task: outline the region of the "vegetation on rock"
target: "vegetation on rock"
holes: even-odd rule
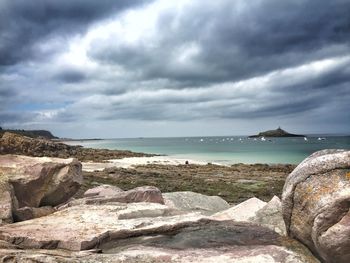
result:
[[[15,154],[39,157],[43,157],[76,158],[80,161],[91,161],[102,162],[109,159],[118,159],[128,157],[133,157],[152,156],[152,155],[141,153],[137,153],[129,151],[84,148],[80,146],[67,145],[63,143],[56,142],[49,140],[36,138],[32,138],[8,132],[5,132],[0,139],[0,154]]]

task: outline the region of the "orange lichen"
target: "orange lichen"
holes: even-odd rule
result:
[[[346,175],[346,178],[350,180],[350,173],[349,171]]]

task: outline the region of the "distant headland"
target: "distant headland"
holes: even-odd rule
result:
[[[3,129],[1,126],[0,129],[0,138],[6,132],[14,133],[15,134],[24,136],[32,138],[51,139],[58,139],[58,137],[54,136],[50,131],[44,130],[29,130],[11,129]]]
[[[288,133],[288,132],[284,130],[279,127],[278,128],[274,130],[270,130],[262,132],[256,135],[252,135],[248,137],[250,138],[263,137],[305,137],[305,135],[303,135]]]

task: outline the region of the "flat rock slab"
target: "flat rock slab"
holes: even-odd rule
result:
[[[60,210],[64,209],[68,207],[87,204],[88,205],[97,205],[104,204],[112,202],[129,203],[142,202],[147,202],[164,204],[163,197],[161,191],[157,188],[153,186],[143,186],[141,187],[137,187],[133,189],[126,191],[118,190],[120,191],[114,191],[107,195],[96,195],[72,200],[65,204],[59,207]]]
[[[238,262],[245,263],[249,262],[270,263],[319,263],[306,248],[296,241],[287,238],[283,238],[273,231],[266,228],[255,225],[244,223],[238,223],[225,221],[219,222],[215,221],[201,220],[194,224],[186,225],[181,228],[173,229],[173,231],[135,237],[123,238],[105,243],[100,246],[102,254],[94,254],[89,251],[83,252],[73,252],[58,250],[29,250],[25,251],[7,250],[0,250],[0,259],[2,254],[6,253],[7,257],[11,257],[19,262],[26,260],[37,260],[40,262],[88,262],[92,263],[99,262],[172,262]]]
[[[209,196],[193,192],[187,191],[181,192],[163,193],[164,203],[170,207],[172,207],[184,211],[200,212],[206,215],[210,215],[215,213],[230,208],[229,204],[223,199],[217,196]]]
[[[110,203],[103,205],[82,205],[70,207],[47,216],[17,223],[0,227],[0,239],[20,246],[24,248],[60,248],[70,250],[84,250],[94,248],[100,244],[112,239],[144,234],[171,231],[186,225],[190,225],[200,220],[205,218],[197,213],[183,215],[179,215],[179,212],[157,203],[132,203],[128,204],[116,203]]]

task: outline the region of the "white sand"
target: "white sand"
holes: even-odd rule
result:
[[[109,160],[105,163],[87,162],[82,162],[84,172],[85,171],[100,171],[106,168],[116,167],[121,168],[129,168],[133,166],[142,165],[153,164],[170,165],[174,165],[185,164],[187,160],[191,164],[205,165],[208,163],[201,161],[197,161],[186,159],[174,158],[166,156],[156,156],[152,157],[134,157],[119,159],[115,159]]]

